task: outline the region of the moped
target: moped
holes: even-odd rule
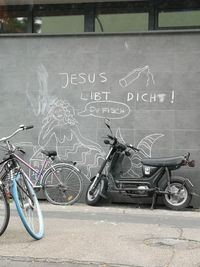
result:
[[[165,206],[173,210],[182,210],[189,206],[193,192],[193,183],[187,178],[172,175],[172,172],[184,166],[195,167],[195,161],[190,159],[190,153],[178,156],[157,158],[145,158],[141,160],[141,169],[142,177],[125,177],[123,171],[123,162],[125,158],[131,156],[131,150],[138,153],[140,150],[132,145],[123,143],[117,137],[113,135],[109,120],[105,118],[105,124],[110,132],[104,141],[105,144],[111,146],[106,157],[103,161],[97,174],[91,180],[87,190],[85,200],[87,204],[93,206],[99,204],[104,199],[108,198],[108,193],[111,192],[124,194],[130,197],[148,197],[152,198],[151,209],[154,209],[158,196],[162,196]]]

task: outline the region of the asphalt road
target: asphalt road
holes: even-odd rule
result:
[[[8,228],[5,233],[1,238],[0,247],[0,267],[8,266],[11,267],[24,267],[28,266],[33,267],[59,267],[63,266],[70,267],[120,267],[200,267],[200,214],[199,210],[194,211],[188,210],[181,212],[167,210],[162,207],[156,209],[152,211],[149,206],[141,208],[137,208],[133,205],[119,205],[111,204],[107,206],[97,207],[90,207],[83,204],[79,204],[63,207],[51,205],[46,202],[41,202],[45,225],[45,235],[43,239],[39,241],[35,241],[28,235],[23,227],[15,209],[12,204],[11,219]]]

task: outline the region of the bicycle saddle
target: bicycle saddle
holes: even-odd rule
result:
[[[177,156],[175,157],[158,158],[150,158],[141,160],[142,164],[150,166],[159,167],[165,167],[165,166],[167,167],[180,165],[184,160],[184,156]]]
[[[50,151],[46,150],[42,150],[41,153],[42,153],[49,157],[53,156],[57,156],[57,152],[53,150],[48,150]]]

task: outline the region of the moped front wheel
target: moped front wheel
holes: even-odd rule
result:
[[[191,200],[191,195],[187,186],[187,185],[179,181],[174,180],[168,186],[166,183],[165,189],[164,189],[166,193],[164,196],[164,199],[163,199],[166,206],[173,210],[182,210],[186,208],[189,204]]]
[[[90,192],[92,188],[94,181],[94,180],[91,181],[86,192],[86,194],[85,201],[87,205],[94,206],[98,204],[102,201],[103,198],[101,194],[105,188],[105,180],[103,179],[101,179],[94,192],[94,193],[90,194],[92,193]]]

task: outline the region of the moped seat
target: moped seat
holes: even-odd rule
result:
[[[170,167],[180,165],[184,160],[185,159],[184,156],[176,156],[174,157],[155,158],[150,158],[142,159],[141,161],[143,165],[151,166],[156,167]]]
[[[57,152],[53,150],[48,150],[50,151],[46,150],[42,150],[41,153],[42,153],[49,157],[53,156],[57,156]]]

